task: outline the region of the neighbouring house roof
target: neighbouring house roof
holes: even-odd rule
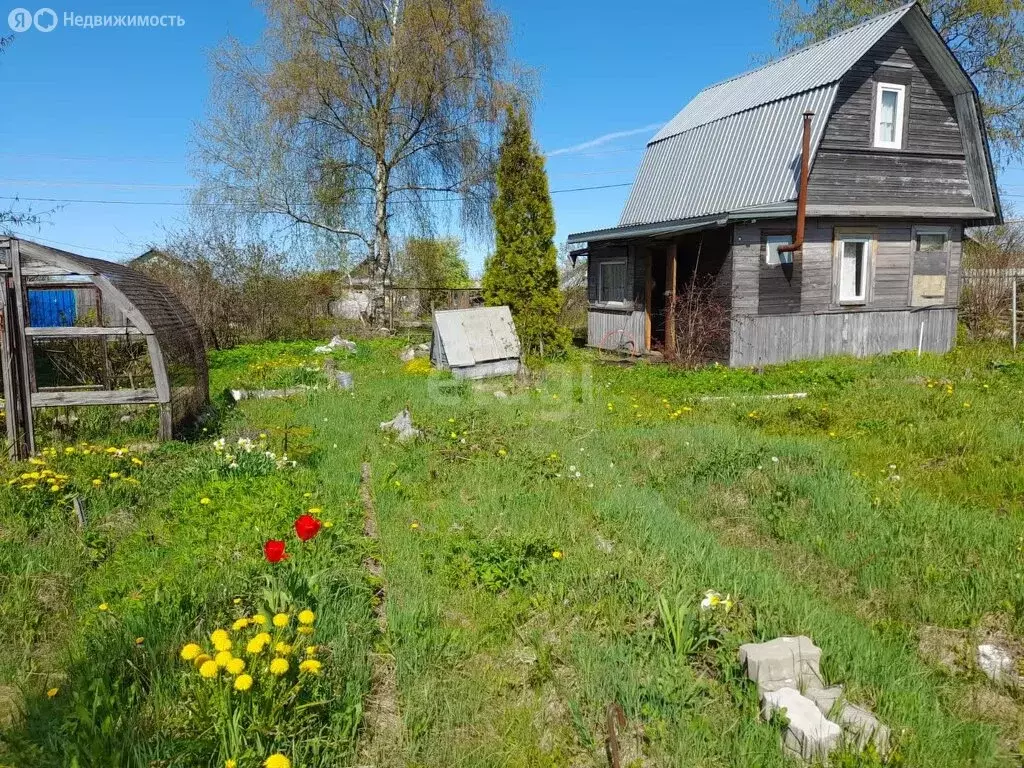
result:
[[[569,242],[665,234],[742,217],[792,216],[798,191],[803,112],[812,111],[817,116],[812,123],[812,162],[826,127],[842,77],[895,26],[902,22],[953,94],[964,135],[968,169],[979,206],[971,215],[1000,214],[994,176],[983,132],[976,89],[916,1],[890,11],[749,72],[705,88],[651,139],[617,227],[570,235]]]

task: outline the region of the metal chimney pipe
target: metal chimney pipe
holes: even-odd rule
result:
[[[797,211],[796,231],[794,241],[791,245],[782,245],[777,249],[781,253],[792,253],[798,251],[802,251],[805,235],[806,213],[810,166],[811,124],[814,113],[810,111],[803,113],[803,126],[801,172]]]

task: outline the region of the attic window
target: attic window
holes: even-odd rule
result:
[[[874,146],[878,148],[899,149],[903,148],[903,132],[905,108],[906,86],[898,84],[878,83],[875,110]]]

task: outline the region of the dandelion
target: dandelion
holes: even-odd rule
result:
[[[247,691],[253,686],[253,678],[248,674],[242,674],[237,676],[234,682],[233,686],[235,690],[243,692]]]
[[[143,466],[144,462],[136,457],[132,457],[131,462],[134,465],[139,467]]]
[[[225,768],[237,768],[237,762],[234,758],[230,758],[225,761]]]
[[[109,605],[105,602],[101,603],[98,607],[99,612],[107,612],[109,609]]]
[[[284,675],[288,670],[290,665],[287,659],[279,657],[270,662],[269,669],[270,673],[276,676]]]
[[[317,646],[312,645],[305,648],[305,655],[308,657],[314,657],[317,651]]]
[[[299,668],[300,672],[311,674],[319,674],[322,668],[321,662],[315,659],[306,659],[300,663]]]
[[[280,628],[284,628],[288,626],[290,619],[289,614],[282,613],[278,613],[273,616],[272,622],[275,627]]]
[[[103,482],[101,479],[97,478],[92,480],[92,484],[94,487],[98,487],[102,486]]]
[[[497,452],[499,456],[505,456],[507,455],[507,451],[503,448],[501,448]]]
[[[237,597],[233,599],[233,604],[235,605],[239,605],[242,601],[240,600],[242,599]]]
[[[194,658],[193,663],[196,668],[200,668],[203,664],[211,659],[209,655],[204,653],[200,653],[199,655]]]
[[[410,524],[410,529],[415,530],[419,529],[420,525],[418,522],[414,521]]]
[[[318,507],[312,507],[307,510],[309,515],[314,515],[312,516],[318,515],[322,513],[322,509]]]
[[[312,610],[306,609],[298,613],[298,620],[300,624],[306,625],[310,625],[314,623],[315,619],[315,614]]]
[[[258,636],[249,640],[246,647],[246,652],[252,655],[259,655],[264,651],[269,641],[265,642]]]
[[[314,632],[314,628],[310,626],[300,626],[297,630],[298,633],[304,635],[309,635]]]
[[[212,660],[208,660],[203,663],[199,669],[199,672],[202,677],[206,679],[211,679],[217,676],[219,669],[218,664]]]
[[[250,618],[253,625],[265,625],[267,620],[265,616],[261,614],[256,614]]]
[[[203,505],[208,505],[211,503],[211,499],[207,497],[202,497],[199,503]]]
[[[562,551],[560,550],[553,550],[552,555],[553,559],[558,560],[559,560],[563,559],[564,555]]]
[[[219,643],[230,640],[228,633],[223,629],[215,629],[210,635],[210,640],[215,646]],[[226,649],[217,648],[217,650],[228,650]]]
[[[136,637],[134,642],[136,646],[140,646],[144,644],[144,642],[145,638],[140,636],[141,637]]]
[[[51,699],[57,696],[59,692],[59,688],[54,687],[49,689],[46,693],[47,698]]]
[[[224,667],[227,672],[235,676],[241,674],[245,668],[245,661],[240,658],[232,658]]]
[[[323,528],[328,529],[333,527],[333,522],[329,520],[323,522]]]
[[[225,650],[217,653],[214,658],[214,661],[217,667],[222,668],[226,668],[229,662],[234,658],[230,651]]]
[[[107,476],[111,479],[116,479],[120,478],[120,473],[116,472],[110,472]]]
[[[292,646],[284,642],[278,642],[275,646],[275,652],[281,655],[286,655],[292,652]]]
[[[284,755],[280,753],[276,753],[269,756],[264,763],[264,768],[291,768],[291,761]]]
[[[239,631],[244,629],[248,627],[251,621],[247,618],[243,617],[236,620],[232,625],[232,629],[235,631]]]

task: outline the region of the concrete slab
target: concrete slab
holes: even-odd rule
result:
[[[804,691],[805,695],[813,701],[824,716],[829,717],[832,712],[835,705],[842,695],[843,691],[842,686],[834,686],[826,688],[812,688]]]
[[[783,687],[776,690],[764,691],[762,695],[762,714],[767,719],[777,712],[782,711],[789,722],[783,734],[784,748],[808,761],[823,761],[841,743],[843,732],[840,726],[825,717],[814,702],[792,687]]]
[[[776,690],[786,687],[802,690],[824,688],[820,670],[821,649],[805,636],[783,637],[764,643],[742,645],[739,650],[739,662],[745,667],[749,679],[756,683],[762,692]]]
[[[834,719],[842,728],[847,737],[859,750],[863,750],[868,744],[873,742],[880,755],[884,755],[888,752],[890,737],[890,730],[884,725],[868,710],[858,706],[844,702],[840,704],[838,713],[834,714]]]

